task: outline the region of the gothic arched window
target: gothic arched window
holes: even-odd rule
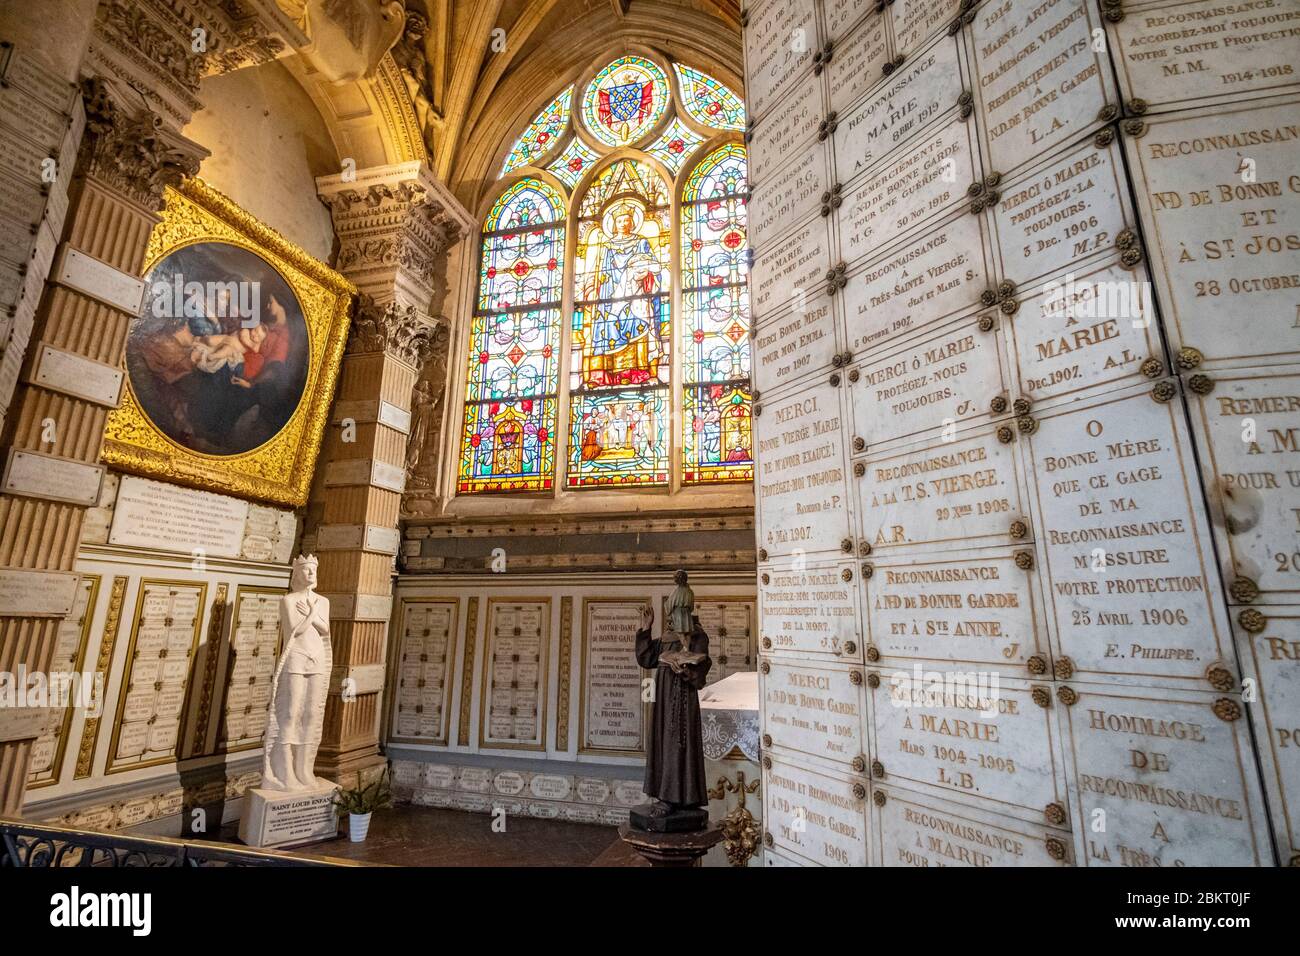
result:
[[[700,69],[630,53],[603,65],[552,98],[518,139],[503,163],[499,194],[483,223],[478,299],[469,334],[464,422],[457,489],[460,493],[669,486],[752,480],[746,172],[743,101],[729,88]]]

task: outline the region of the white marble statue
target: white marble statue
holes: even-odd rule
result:
[[[280,791],[314,790],[332,784],[314,775],[314,763],[323,729],[324,713],[332,662],[329,634],[329,601],[315,592],[318,562],[316,556],[300,556],[293,563],[289,592],[280,604],[281,633],[285,636],[284,648],[273,679],[271,704],[266,733],[261,789]]]

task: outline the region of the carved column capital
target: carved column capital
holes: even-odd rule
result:
[[[351,326],[347,350],[348,354],[365,354],[382,352],[416,369],[420,369],[433,353],[440,333],[440,321],[409,305],[404,306],[396,302],[379,303],[364,293],[359,302]]]
[[[137,103],[134,107],[115,85],[99,77],[90,77],[81,82],[86,116],[85,136],[82,147],[84,162],[80,174],[96,180],[152,212],[162,209],[164,187],[178,184],[186,177],[195,175],[207,151],[168,127],[159,115]]]

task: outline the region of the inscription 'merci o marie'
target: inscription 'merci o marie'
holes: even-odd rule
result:
[[[1127,392],[1038,414],[1038,429],[1030,439],[1039,538],[1045,553],[1043,576],[1061,649],[1087,679],[1152,682],[1164,679],[1201,682],[1210,666],[1232,655],[1213,566],[1208,525],[1200,507],[1191,446],[1177,405],[1152,402],[1147,385]]]
[[[789,88],[793,79],[811,66],[814,52],[820,45],[817,27],[817,12],[814,0],[769,0],[750,14],[744,34],[746,71],[748,81],[746,91],[750,116],[761,117]]]
[[[871,713],[878,758],[884,766],[887,781],[945,792],[952,798],[1039,822],[1048,803],[1065,803],[1066,779],[1058,758],[1058,731],[1053,710],[1034,703],[1030,682],[944,664],[929,664],[882,671],[880,686],[872,691]]]
[[[830,181],[824,150],[818,147],[809,150],[794,161],[755,186],[753,196],[748,205],[748,220],[753,241],[758,248],[764,248],[818,208],[822,195],[830,189]]]
[[[1062,708],[1063,727],[1073,760],[1072,803],[1082,820],[1092,820],[1097,809],[1105,812],[1106,830],[1076,826],[1080,863],[1093,866],[1256,866],[1273,864],[1246,719],[1223,720],[1213,709],[1231,704],[1240,715],[1241,701],[1210,691],[1163,692],[1152,688],[1130,691],[1079,686],[1076,704]]]
[[[1141,97],[1152,112],[1243,100],[1286,91],[1300,83],[1300,68],[1296,61],[1296,26],[1300,24],[1300,0],[1274,0],[1252,4],[1226,4],[1216,0],[1194,0],[1178,3],[1124,5],[1126,16],[1120,21],[1106,24],[1125,101]]]
[[[1239,578],[1249,579],[1259,596],[1229,594],[1237,601],[1300,603],[1300,367],[1293,366],[1214,376],[1214,390],[1206,396],[1188,395],[1204,473],[1203,482],[1214,510],[1213,531],[1218,542],[1224,580],[1231,585]],[[1295,745],[1300,753],[1300,735]]]
[[[793,310],[805,309],[817,293],[825,291],[827,272],[831,257],[825,219],[814,217],[798,227],[786,237],[769,246],[756,258],[752,268],[750,286],[754,314],[766,320],[793,302]]]
[[[869,836],[865,785],[843,774],[812,769],[774,755],[770,767],[763,775],[763,826],[772,837],[776,849],[811,864],[829,866],[866,866]],[[854,791],[855,785],[861,788],[861,799]]]
[[[1276,105],[1214,107],[1195,116],[1179,113],[1148,118],[1148,130],[1139,139],[1125,137],[1130,167],[1138,174],[1137,193],[1162,310],[1172,347],[1191,346],[1203,353],[1208,365],[1265,365],[1300,359],[1300,266],[1300,177],[1294,160],[1300,144],[1300,96]]]
[[[769,662],[769,672],[761,677],[762,716],[764,731],[772,737],[772,748],[793,753],[816,763],[828,761],[846,770],[855,758],[865,754],[867,749],[863,735],[866,718],[865,684],[851,680],[852,668],[840,664],[794,662],[773,658]]]
[[[1002,276],[1022,287],[1070,271],[1080,271],[1081,264],[1116,250],[1117,236],[1134,221],[1127,204],[1127,185],[1117,142],[1101,149],[1088,139],[1000,184],[1000,200],[993,208],[994,247],[998,250]]]
[[[1094,51],[1093,31],[1101,28],[1098,6],[1078,0],[1047,0],[1033,5],[1006,0],[982,5],[971,27],[981,132],[986,136],[992,167],[1006,173],[1059,144],[1078,139],[1103,122],[1098,113],[1115,99],[1106,52]]]
[[[957,43],[953,38],[942,36],[894,73],[856,108],[840,116],[833,138],[837,174],[841,182],[846,182],[870,168],[888,153],[910,140],[950,109],[955,111],[963,86],[963,72],[959,60]]]
[[[1059,866],[1065,864],[1048,855],[1045,837],[1051,830],[994,816],[935,797],[918,797],[902,791],[889,790],[883,803],[872,808],[872,818],[879,843],[872,864],[880,866],[951,867]]]
[[[754,127],[749,145],[749,171],[751,183],[761,183],[795,157],[810,149],[822,149],[816,138],[820,125],[825,117],[821,79],[810,72],[774,110]]]
[[[818,374],[829,374],[833,358],[839,349],[834,301],[827,291],[827,283],[823,274],[822,281],[800,299],[796,298],[793,309],[774,316],[760,315],[756,317],[752,342],[754,385],[763,392]]]
[[[972,126],[953,113],[947,122],[930,131],[903,155],[868,174],[845,198],[837,219],[840,252],[845,261],[852,262],[887,245],[900,235],[922,227],[959,204],[965,206],[969,201],[967,186],[983,178]]]
[[[1300,760],[1297,756],[1300,737],[1294,716],[1300,709],[1300,609],[1289,607],[1268,610],[1263,631],[1253,634],[1238,630],[1238,645],[1250,673],[1257,681],[1260,699],[1249,711],[1264,764],[1263,777],[1270,807],[1276,809],[1272,816],[1277,843],[1282,852],[1282,862],[1293,861],[1300,852]]]
[[[972,430],[952,441],[936,440],[879,456],[868,455],[859,488],[861,537],[871,543],[876,551],[931,549],[935,546],[972,548],[985,545],[1013,543],[1008,528],[1023,515],[1021,484],[1012,444],[1002,444],[992,427]]]
[[[858,598],[853,562],[799,563],[781,562],[761,565],[758,590],[761,622],[760,634],[765,648],[778,655],[785,652],[807,655],[841,656],[846,642],[852,641],[857,644],[856,657],[861,658]]]
[[[882,661],[909,667],[913,661],[943,661],[1009,670],[1022,676],[1029,656],[1046,653],[1046,629],[1040,622],[1038,598],[1032,571],[1019,567],[1013,554],[1003,547],[977,557],[887,560],[874,561],[872,576],[864,581],[869,641],[880,652]]]
[[[850,385],[849,393],[852,403],[854,436],[861,438],[869,450],[885,443],[917,441],[924,434],[988,418],[990,397],[1007,394],[1010,377],[1005,367],[998,334],[980,331],[979,316],[971,315],[933,331],[860,365],[858,381]]]
[[[1160,363],[1160,371],[1167,369],[1144,267],[1128,270],[1115,263],[1049,280],[1037,289],[1027,291],[1013,320],[1007,323],[1016,362],[1019,393],[1036,403],[1104,386],[1112,388],[1144,377],[1143,363],[1152,357]]]
[[[965,312],[979,305],[981,294],[993,283],[984,244],[982,219],[963,212],[912,241],[864,265],[852,276],[842,292],[849,349],[856,352],[877,347],[890,340],[916,331],[933,322]]]
[[[885,64],[889,58],[884,16],[875,16],[870,18],[834,49],[832,59],[826,70],[831,107],[838,112],[850,107],[858,97],[880,82]]]
[[[849,532],[849,499],[842,432],[841,389],[825,380],[789,398],[766,400],[762,415],[772,423],[758,446],[758,483],[756,493],[760,503],[756,534],[760,545],[773,557],[799,553],[839,552],[842,540]]]

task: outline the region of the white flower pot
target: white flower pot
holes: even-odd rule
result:
[[[371,821],[372,813],[366,813],[364,814],[349,814],[349,829],[351,842],[363,842],[366,838]]]

